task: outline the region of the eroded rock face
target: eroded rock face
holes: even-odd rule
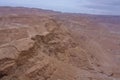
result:
[[[88,31],[87,33],[82,26],[80,30],[76,28],[74,29],[73,30],[72,26],[76,26],[76,23],[72,22],[68,22],[67,24],[65,20],[58,19],[59,15],[56,17],[51,16],[45,15],[44,16],[36,15],[18,15],[14,15],[2,16],[0,19],[1,20],[0,25],[0,80],[119,80],[119,70],[118,65],[114,64],[115,65],[111,65],[112,62],[114,62],[114,58],[109,58],[113,55],[110,55],[105,49],[101,48],[101,46],[98,41],[93,41],[97,38],[92,36],[95,36]],[[81,26],[80,24],[77,24],[77,26]],[[69,28],[67,27],[71,25]],[[118,69],[118,71],[115,70]],[[3,22],[6,21],[8,22]]]

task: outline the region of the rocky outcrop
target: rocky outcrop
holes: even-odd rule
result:
[[[32,15],[23,15],[18,14],[20,15],[15,14],[17,15],[12,15],[2,16],[0,19],[0,72],[0,80],[119,80],[119,69],[117,64],[116,66],[116,62],[114,63],[114,58],[111,58],[112,55],[110,54],[104,49],[102,47],[94,36],[99,35],[97,33],[93,35],[93,33],[87,29],[90,29],[88,28],[83,28],[83,25],[80,29],[77,27],[82,25],[72,22],[65,23],[67,22],[63,17],[63,20],[60,18],[53,15],[54,16],[43,15],[45,16],[36,15],[30,14]],[[112,62],[114,65],[111,65]],[[118,69],[118,71],[115,70]]]
[[[86,69],[91,67],[85,54],[82,49],[80,50],[79,44],[76,42],[74,40],[69,32],[66,28],[62,28],[60,24],[58,23],[53,19],[48,19],[48,20],[43,27],[44,28],[38,27],[37,28],[35,32],[34,30],[35,34],[31,36],[31,32],[32,33],[34,29],[34,28],[30,30],[31,27],[26,27],[24,33],[22,30],[18,32],[26,35],[26,34],[29,36],[24,37],[19,38],[21,39],[16,40],[17,35],[12,37],[14,40],[4,43],[6,44],[1,44],[1,49],[0,47],[1,52],[0,55],[1,55],[0,59],[1,65],[1,79],[3,80],[14,79],[27,80],[39,80],[37,79],[46,80],[60,79],[66,79],[73,80],[75,77],[75,70],[69,70],[73,68],[71,67],[82,68],[86,68]],[[9,33],[9,35],[5,37],[7,37],[9,38],[12,33]],[[77,54],[77,52],[80,52],[81,55]],[[39,29],[43,29],[41,30],[39,32]],[[66,70],[65,74],[64,71],[64,70]],[[16,33],[14,32],[14,34],[18,34]],[[15,29],[16,30],[20,28]],[[83,57],[83,61],[82,59]]]

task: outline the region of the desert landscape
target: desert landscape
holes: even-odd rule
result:
[[[87,14],[64,13],[47,10],[33,8],[17,7],[0,7],[0,80],[120,80],[120,16],[91,15]]]

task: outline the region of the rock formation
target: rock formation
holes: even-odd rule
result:
[[[74,16],[73,15],[53,12],[49,12],[49,16],[46,11],[42,11],[33,9],[21,8],[7,8],[9,7],[3,8],[3,6],[0,10],[4,12],[0,12],[0,80],[119,80],[120,78],[120,68],[119,57],[120,45],[115,46],[119,41],[120,40],[119,33],[112,33],[111,30],[112,29],[108,30],[102,22],[98,24],[94,20],[88,19],[83,15],[82,19],[79,15]],[[33,13],[29,13],[29,11],[33,11]],[[24,11],[25,9],[26,13],[28,11],[27,15]],[[78,21],[76,17],[76,16],[79,16],[78,17]],[[10,11],[13,10],[14,12]],[[89,18],[88,15],[87,18]],[[9,14],[6,13],[11,13]]]

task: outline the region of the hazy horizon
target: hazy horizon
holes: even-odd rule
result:
[[[120,15],[120,1],[118,0],[102,0],[98,1],[94,0],[70,0],[72,1],[66,0],[59,0],[61,1],[51,0],[52,1],[46,0],[42,1],[36,0],[32,1],[34,0],[20,0],[22,1],[16,0],[11,1],[9,0],[0,0],[0,6],[4,6],[19,7],[23,7],[38,8],[57,11],[63,12],[74,13],[80,13],[91,14],[106,15]]]

